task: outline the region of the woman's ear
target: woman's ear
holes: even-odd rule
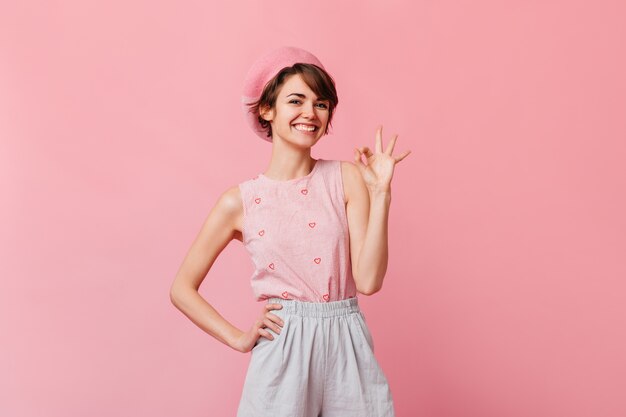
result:
[[[272,109],[268,106],[264,105],[260,107],[259,111],[260,117],[269,122],[273,119],[274,115],[274,113]]]

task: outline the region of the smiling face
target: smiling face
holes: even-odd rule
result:
[[[329,117],[329,101],[318,98],[298,73],[287,77],[279,92],[274,108],[261,110],[261,117],[270,122],[272,129],[272,136],[275,140],[277,136],[284,141],[310,147],[317,142],[326,131]]]

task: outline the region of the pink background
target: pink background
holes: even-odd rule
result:
[[[199,329],[169,303],[169,289],[175,273],[209,211],[222,191],[266,169],[272,148],[246,128],[239,107],[240,85],[250,64],[260,54],[279,45],[296,45],[314,52],[336,79],[340,100],[333,131],[312,150],[315,158],[351,160],[353,147],[374,144],[374,129],[382,122],[385,145],[393,133],[399,133],[395,154],[411,149],[413,153],[396,167],[389,229],[390,263],[382,292],[360,299],[376,344],[376,354],[390,381],[398,416],[451,417],[583,416],[622,417],[626,414],[626,308],[624,302],[626,267],[626,63],[624,50],[626,9],[622,1],[504,1],[218,2],[83,1],[4,1],[0,7],[0,151],[2,288],[0,292],[0,415],[9,417],[128,416],[234,416],[250,355],[234,351]],[[216,261],[200,293],[238,328],[247,330],[262,307],[252,299],[249,281],[253,266],[240,242],[234,240]]]

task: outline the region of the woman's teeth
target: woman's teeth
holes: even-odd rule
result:
[[[316,127],[314,126],[309,126],[301,124],[296,124],[295,127],[298,130],[303,131],[307,131],[311,132],[316,130]]]

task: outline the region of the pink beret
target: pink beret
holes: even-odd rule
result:
[[[246,121],[251,128],[258,136],[267,141],[272,142],[272,138],[266,136],[266,132],[262,127],[258,120],[258,115],[250,112],[246,103],[251,103],[259,99],[266,84],[281,70],[286,67],[290,67],[296,63],[303,63],[314,64],[324,69],[323,65],[314,55],[307,51],[300,48],[286,46],[274,50],[267,53],[254,62],[249,70],[244,82],[242,97],[242,107]]]

